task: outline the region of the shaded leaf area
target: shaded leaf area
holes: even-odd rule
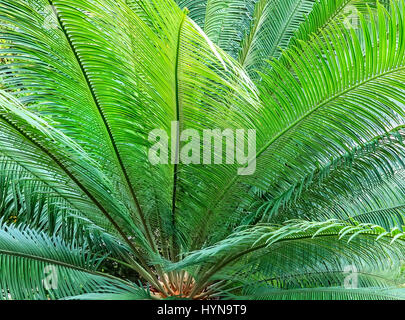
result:
[[[315,1],[311,0],[293,0],[289,1],[269,0],[232,0],[220,1],[216,0],[194,1],[180,0],[176,2],[183,8],[187,8],[190,12],[190,18],[200,25],[211,40],[241,63],[249,73],[256,76],[256,72],[267,65],[266,60],[279,57],[281,49],[285,49],[294,33],[307,15],[311,12],[312,6]]]
[[[54,299],[96,292],[105,293],[123,290],[132,291],[133,294],[137,293],[139,297],[148,295],[144,289],[130,283],[99,272],[97,270],[104,257],[89,254],[89,248],[82,243],[79,248],[75,243],[69,244],[65,242],[60,238],[55,236],[49,236],[42,232],[34,231],[26,227],[20,227],[8,226],[2,223],[0,229],[0,258],[2,267],[0,271],[0,287],[2,292],[1,299]]]
[[[396,227],[401,228],[403,224],[402,207],[404,199],[402,177],[404,168],[403,157],[402,128],[356,148],[340,157],[332,160],[326,166],[317,168],[296,185],[276,199],[267,199],[266,193],[257,192],[259,200],[253,205],[257,209],[250,219],[260,219],[269,221],[280,222],[298,217],[310,220],[319,220],[331,218],[336,218],[344,220],[352,219],[363,222],[370,222],[378,224],[387,229]]]
[[[74,241],[78,244],[84,243],[88,243],[91,248],[93,253],[98,252],[102,252],[112,254],[116,256],[121,256],[128,253],[128,248],[115,237],[101,228],[94,225],[81,211],[84,208],[79,208],[73,201],[59,190],[18,164],[18,163],[6,158],[1,158],[0,190],[1,188],[0,200],[0,215],[4,223],[10,225],[23,225],[35,230],[44,232],[50,235],[58,236],[67,241]]]
[[[255,4],[258,0],[212,0],[196,1],[180,0],[176,1],[181,8],[186,8],[190,11],[189,15],[205,32],[210,39],[234,58],[237,58],[244,36],[247,34],[250,24],[253,19]]]
[[[241,203],[246,202],[250,184],[267,192],[268,198],[275,199],[301,182],[317,168],[326,166],[331,160],[338,157],[376,137],[401,126],[403,122],[403,53],[402,28],[404,20],[403,11],[397,6],[396,15],[388,16],[380,6],[377,22],[371,23],[362,19],[364,36],[368,40],[365,53],[360,48],[360,40],[354,32],[340,27],[329,33],[328,43],[321,41],[309,45],[305,55],[299,56],[302,51],[293,49],[286,51],[285,56],[289,58],[294,67],[292,71],[280,63],[273,63],[279,77],[264,77],[261,98],[266,106],[258,122],[256,163],[257,169],[254,175],[245,177],[237,176],[224,180],[216,197],[210,211],[214,221],[223,221],[219,216],[227,217],[227,221],[233,222],[230,207],[234,210],[236,216],[241,216]],[[390,34],[380,39],[377,34]],[[221,224],[217,224],[215,228],[221,229]]]
[[[387,298],[392,294],[391,298],[403,299],[404,292],[402,288],[403,278],[401,272],[404,234],[397,230],[390,232],[374,224],[352,224],[334,220],[328,220],[321,222],[297,221],[291,220],[281,226],[265,224],[245,228],[213,246],[192,253],[180,264],[171,266],[171,268],[187,268],[193,273],[193,265],[201,265],[203,261],[207,263],[205,271],[213,276],[209,282],[212,288],[220,289],[225,296],[233,297],[237,294],[245,298],[262,299],[280,299],[283,295],[292,299],[305,299],[316,298],[318,292],[341,293],[341,297],[360,294],[371,297],[383,299]],[[357,279],[352,291],[347,289],[346,279],[354,274]],[[314,289],[313,296],[309,293]]]
[[[312,10],[315,1],[311,0],[297,0],[277,1],[259,0],[256,5],[254,17],[249,30],[245,38],[239,54],[239,62],[246,68],[253,79],[258,79],[258,72],[267,69],[269,60],[276,60],[280,58],[282,51],[288,47],[290,42],[300,25],[304,22],[306,17]]]

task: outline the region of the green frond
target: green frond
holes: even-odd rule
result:
[[[367,13],[367,7],[376,7],[377,1],[373,0],[319,0],[313,7],[312,11],[298,29],[295,33],[291,42],[291,46],[295,45],[299,46],[301,41],[311,41],[311,39],[315,34],[319,36],[335,23],[339,24],[343,24],[347,27],[358,27],[358,25],[351,25],[356,22],[350,20],[357,20],[360,13]]]
[[[402,172],[404,168],[403,134],[402,129],[397,129],[388,134],[374,139],[337,158],[333,159],[323,167],[318,167],[290,189],[273,199],[265,193],[258,195],[258,199],[252,209],[253,213],[249,221],[262,219],[274,222],[280,222],[298,217],[317,220],[334,218],[341,219],[355,218],[362,212],[363,220],[367,216],[364,211],[372,211],[376,219],[378,213],[384,215],[380,221],[384,228],[401,227],[403,223],[400,212],[396,210],[383,210],[387,208],[400,206],[403,200],[402,189],[400,182]],[[375,219],[363,222],[380,223]],[[384,214],[393,214],[392,218]],[[364,198],[360,195],[364,193]],[[398,222],[393,225],[394,221]]]
[[[2,131],[0,138],[2,142],[0,152],[5,156],[19,164],[23,163],[25,169],[52,188],[65,198],[77,204],[86,217],[101,228],[122,236],[121,228],[132,226],[131,233],[138,230],[127,217],[124,205],[111,195],[110,180],[105,176],[97,165],[88,157],[83,149],[61,132],[55,129],[36,115],[25,108],[12,95],[2,91],[0,97]],[[114,222],[110,215],[114,215],[119,222]],[[89,207],[94,209],[89,211]]]
[[[264,288],[253,292],[249,292],[245,295],[239,296],[233,296],[233,298],[240,299],[269,300],[405,300],[405,292],[403,288],[391,288],[384,289],[378,288],[347,289],[339,287],[334,288],[308,288],[289,290],[284,290]]]
[[[337,26],[334,31],[328,33],[328,42],[320,41],[307,46],[305,55],[301,56],[301,51],[286,50],[285,56],[289,58],[293,67],[293,72],[279,62],[273,64],[279,77],[263,76],[262,92],[261,97],[265,105],[258,123],[256,160],[257,170],[253,176],[235,176],[225,180],[219,185],[215,203],[211,205],[210,215],[214,221],[221,221],[214,226],[206,223],[206,228],[224,229],[225,216],[228,222],[228,226],[236,221],[229,215],[233,212],[240,217],[241,213],[238,207],[249,203],[248,195],[248,184],[263,190],[269,190],[270,198],[275,198],[301,181],[310,172],[327,164],[331,158],[344,154],[350,150],[403,124],[403,114],[404,49],[404,12],[397,6],[394,14],[389,16],[380,5],[376,18],[369,29],[369,23],[362,19],[364,38],[368,39],[365,54],[360,51],[360,40],[354,32]],[[380,39],[378,34],[388,34]],[[389,86],[390,91],[385,90]]]
[[[403,286],[405,179],[403,132],[405,116],[405,0],[376,2],[371,0],[90,0],[0,0],[0,298],[9,299],[126,299],[176,298],[323,299],[405,299]],[[242,142],[247,142],[246,131],[254,134],[255,148],[244,169],[241,159],[224,159],[225,138],[207,160],[199,135],[199,149],[185,155],[186,131],[203,133],[207,130],[246,130]],[[164,164],[151,160],[151,148],[168,138],[169,155],[160,149]],[[357,280],[355,289],[346,288],[347,267],[353,268]],[[354,10],[357,24],[348,26],[346,22]],[[49,288],[48,279],[58,284]]]
[[[189,12],[188,16],[195,22],[203,29],[204,29],[206,11],[207,11],[206,5],[207,7],[208,0],[176,0],[176,2],[179,6],[179,7],[183,9],[186,8]]]
[[[100,273],[97,269],[104,258],[92,255],[87,247],[83,245],[79,246],[67,244],[61,238],[48,236],[44,233],[31,230],[25,227],[19,227],[7,226],[2,223],[0,230],[0,258],[2,267],[0,271],[0,279],[1,299],[55,299],[78,295],[86,293],[102,292],[108,288],[123,288],[131,286],[128,282]]]
[[[204,31],[210,39],[234,58],[236,58],[240,49],[244,35],[248,32],[249,24],[253,18],[252,15],[254,10],[255,0],[208,0],[206,6],[206,10],[204,27]]]
[[[290,259],[296,264],[293,269],[306,264],[304,258],[309,263],[309,257],[314,263],[325,260],[319,258],[321,252],[325,249],[326,254],[334,253],[349,257],[360,264],[363,259],[373,261],[375,265],[388,262],[369,250],[368,246],[373,245],[385,250],[395,252],[388,264],[400,261],[402,254],[404,234],[395,229],[389,232],[379,226],[371,224],[354,224],[337,220],[330,220],[319,222],[295,220],[297,221],[288,221],[283,225],[258,224],[252,227],[246,227],[239,231],[236,231],[227,238],[212,246],[190,253],[182,262],[167,267],[170,268],[179,268],[204,262],[214,263],[220,269],[231,263],[238,262],[240,258],[261,250],[271,253],[274,257],[279,247],[282,251],[291,244],[310,254],[308,256],[292,255]],[[397,241],[397,246],[391,245]],[[288,266],[285,260],[283,265]],[[318,255],[313,254],[318,250]],[[302,259],[298,263],[296,259]],[[273,265],[268,263],[269,268]],[[260,251],[259,255],[264,253]]]
[[[199,283],[216,285],[224,292],[237,294],[239,288],[253,288],[264,285],[275,288],[292,289],[306,287],[329,286],[339,286],[344,282],[347,266],[353,269],[362,276],[359,286],[379,286],[383,288],[402,285],[404,279],[400,273],[401,263],[404,253],[403,247],[404,235],[396,230],[389,232],[378,226],[370,224],[360,224],[352,225],[334,220],[322,222],[292,221],[288,222],[283,226],[259,225],[255,227],[246,229],[211,247],[197,251],[184,259],[184,261],[169,268],[189,268],[191,273],[195,269],[191,266],[205,264],[205,275],[198,279]]]
[[[244,41],[241,49],[239,53],[239,61],[254,79],[258,78],[257,72],[261,72],[268,67],[268,60],[277,59],[281,56],[282,51],[287,48],[296,31],[305,20],[306,16],[310,13],[315,2],[314,0],[261,0],[257,2],[253,19],[250,29]]]
[[[84,175],[77,171],[66,173],[79,187],[110,222],[115,221],[121,235],[124,239],[134,231],[140,245],[146,247],[143,235],[146,239],[149,247],[156,250],[156,244],[151,230],[163,225],[160,229],[159,239],[165,247],[174,236],[172,230],[177,230],[176,237],[180,242],[193,226],[186,221],[195,218],[198,223],[202,217],[194,215],[204,196],[204,190],[197,198],[188,192],[186,186],[193,182],[182,178],[200,175],[200,190],[209,189],[208,184],[214,184],[213,177],[238,171],[235,166],[193,167],[180,165],[152,166],[149,161],[147,152],[152,143],[147,138],[153,129],[162,129],[168,133],[169,138],[176,138],[171,131],[171,122],[179,120],[181,129],[228,128],[253,127],[252,120],[260,105],[256,88],[242,69],[207,37],[200,28],[179,9],[170,5],[170,1],[133,2],[131,7],[107,0],[93,3],[86,1],[53,1],[56,26],[52,31],[59,44],[50,52],[48,45],[49,31],[43,27],[40,9],[47,6],[47,1],[37,0],[39,9],[28,2],[19,0],[15,4],[11,13],[2,8],[4,19],[10,24],[4,36],[10,47],[7,52],[16,51],[14,63],[2,66],[6,75],[5,84],[21,101],[25,101],[32,112],[45,114],[49,124],[77,143],[85,151],[84,135],[80,130],[94,131],[76,124],[78,132],[72,132],[74,126],[62,122],[69,121],[73,104],[64,104],[70,92],[56,89],[62,84],[55,77],[63,70],[76,73],[82,79],[78,88],[66,87],[88,98],[82,103],[91,106],[82,113],[95,118],[88,123],[98,123],[104,133],[103,141],[110,146],[109,150],[99,150],[105,158],[113,162],[111,171],[91,152],[87,153],[93,165],[106,173],[102,180]],[[49,92],[39,96],[31,84],[37,77]],[[16,81],[27,90],[26,97],[32,96],[30,101],[17,91]],[[83,160],[80,165],[89,170],[90,165]],[[141,10],[146,17],[144,22],[137,14]],[[4,0],[4,9],[12,5]],[[87,31],[86,36],[80,31],[84,26]],[[66,79],[74,78],[73,74],[66,74]],[[63,110],[53,107],[58,102]],[[68,65],[63,68],[60,64],[61,60]],[[159,60],[149,58],[161,55]],[[54,70],[42,75],[48,68]],[[20,15],[28,17],[21,20]]]
[[[381,178],[381,181],[374,182],[372,187],[360,186],[355,187],[351,185],[356,178],[353,176],[351,181],[347,179],[344,188],[344,178],[330,180],[336,185],[324,185],[322,192],[318,187],[312,192],[306,193],[298,202],[287,209],[279,216],[284,218],[301,216],[307,219],[319,220],[334,218],[343,219],[348,221],[352,220],[377,224],[385,228],[392,228],[396,227],[402,229],[404,225],[404,187],[403,183],[404,175],[404,170],[396,172],[394,176]],[[311,200],[312,208],[308,207]],[[342,192],[346,188],[346,195]],[[351,186],[353,188],[351,192],[349,191]]]

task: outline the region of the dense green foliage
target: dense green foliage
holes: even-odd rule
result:
[[[405,299],[404,277],[401,268],[405,253],[404,215],[405,211],[405,149],[403,141],[405,120],[405,1],[399,0],[378,2],[367,0],[177,0],[61,0],[0,0],[0,297],[6,299],[145,299],[149,298],[300,299]],[[237,164],[208,165],[184,164],[153,165],[148,161],[149,133],[156,128],[164,129],[171,138],[171,121],[179,121],[181,129],[256,129],[257,138],[257,169],[253,175],[237,175]],[[347,278],[357,280],[348,287]]]

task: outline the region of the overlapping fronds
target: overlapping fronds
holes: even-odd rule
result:
[[[263,71],[268,65],[268,61],[274,59],[278,59],[282,51],[288,47],[291,39],[299,27],[305,20],[305,18],[311,11],[315,1],[311,0],[297,0],[277,1],[261,0],[257,2],[253,19],[250,29],[243,43],[243,45],[239,53],[239,60],[244,67],[249,71],[253,78],[257,78],[257,71]]]
[[[302,23],[294,35],[291,45],[299,45],[299,41],[310,41],[314,34],[321,36],[323,32],[333,25],[333,23],[337,24],[341,23],[348,28],[358,28],[359,16],[358,18],[359,13],[367,14],[368,8],[374,8],[378,1],[372,0],[319,0],[313,7],[313,9],[306,19],[304,23]]]
[[[238,207],[231,205],[242,203],[236,199],[242,195],[246,201],[247,185],[253,185],[262,190],[268,190],[268,195],[274,199],[300,182],[312,171],[329,163],[331,158],[342,155],[356,147],[403,124],[404,44],[404,12],[398,5],[390,17],[380,5],[377,16],[371,24],[362,19],[364,37],[367,41],[365,52],[360,51],[359,38],[354,32],[337,26],[335,30],[328,33],[328,42],[321,41],[310,44],[302,57],[302,51],[288,50],[285,55],[291,62],[293,71],[278,63],[273,64],[279,77],[264,77],[261,97],[266,105],[258,124],[256,161],[257,169],[254,175],[245,177],[237,176],[224,180],[218,187],[209,215],[215,217],[212,221],[225,221],[218,218],[221,210],[229,221],[231,211]],[[204,228],[213,228],[208,222]]]
[[[208,0],[177,0],[176,2],[179,6],[181,9],[187,8],[188,11],[189,9],[189,17],[203,29],[204,29],[205,17],[207,9],[206,7],[208,2]]]
[[[405,0],[380,3],[356,0],[227,0],[189,1],[151,0],[0,0],[0,217],[1,297],[13,299],[141,299],[167,297],[205,298],[217,295],[227,298],[283,299],[350,298],[403,298],[401,265],[404,253],[405,174],[403,134],[405,115]],[[197,159],[179,149],[188,142],[181,132],[203,133],[207,130],[255,130],[256,149],[246,165],[255,167],[248,175],[235,160],[216,162],[219,150],[203,161],[202,147]],[[150,161],[151,147],[167,138],[169,154],[160,151],[161,164]],[[344,284],[348,266],[355,268],[359,283],[358,289],[348,290]],[[58,273],[58,289],[43,284],[49,270]],[[357,26],[346,24],[355,7]],[[166,137],[149,136],[158,128]],[[113,269],[114,276],[101,273],[102,268]],[[132,283],[135,274],[143,279],[139,285]]]
[[[302,217],[315,220],[332,218],[347,219],[351,217],[357,217],[361,213],[360,206],[366,211],[378,210],[374,214],[382,213],[381,221],[384,228],[389,228],[402,225],[401,213],[396,210],[384,210],[388,208],[399,209],[403,199],[401,183],[401,173],[404,168],[403,156],[402,128],[381,137],[377,137],[371,141],[348,152],[311,172],[301,181],[275,199],[267,198],[266,193],[258,195],[258,200],[252,209],[254,213],[250,219],[274,221],[279,221]],[[383,214],[394,213],[391,218]],[[367,222],[379,223],[375,220]],[[357,213],[350,210],[351,206]],[[329,204],[326,210],[325,203]],[[366,217],[365,211],[362,217]],[[358,203],[354,206],[350,205]]]
[[[51,185],[40,175],[36,175],[24,167],[6,157],[0,158],[0,216],[6,224],[19,225],[23,225],[37,231],[42,231],[50,235],[57,235],[69,242],[73,240],[78,244],[87,242],[92,249],[92,252],[102,252],[112,254],[128,253],[128,249],[121,240],[99,226],[95,225],[93,221],[86,217],[86,211],[96,209],[91,206],[86,206],[62,191],[56,185]]]
[[[0,256],[1,264],[0,277],[1,299],[53,299],[79,295],[84,293],[101,292],[110,288],[117,290],[132,287],[132,290],[144,290],[127,282],[99,272],[97,270],[104,257],[98,257],[91,254],[87,246],[83,245],[68,244],[56,236],[51,237],[41,232],[37,232],[25,227],[18,227],[7,226],[2,223],[0,229]]]
[[[233,57],[236,58],[241,47],[242,41],[247,33],[254,14],[254,8],[257,0],[202,0],[204,1],[175,0],[181,8],[187,8],[190,12],[189,16],[200,26],[211,40]]]
[[[55,129],[33,113],[24,108],[15,98],[2,90],[1,95],[1,123],[2,131],[0,136],[2,154],[18,164],[23,164],[25,169],[45,183],[65,199],[75,204],[80,212],[100,227],[118,234],[120,230],[111,215],[117,220],[127,221],[121,225],[131,226],[131,222],[125,214],[124,205],[111,195],[110,181],[96,164],[79,146],[60,131]],[[136,232],[137,228],[133,224],[131,230]],[[108,204],[108,211],[105,209]]]
[[[350,224],[352,223],[336,220],[328,220],[320,222],[306,221],[291,221],[286,222],[284,226],[260,224],[253,227],[247,227],[240,231],[234,233],[224,240],[210,247],[196,251],[187,256],[183,261],[178,263],[179,267],[195,264],[205,260],[208,261],[219,261],[224,258],[230,262],[238,260],[237,258],[265,248],[272,250],[276,244],[296,240],[306,242],[312,238],[316,247],[318,241],[323,241],[322,238],[328,238],[343,239],[341,244],[347,247],[347,251],[335,249],[349,255],[350,242],[358,236],[366,238],[366,242],[371,243],[382,238],[381,244],[386,246],[388,250],[401,250],[402,246],[401,240],[397,247],[391,247],[387,244],[392,244],[395,240],[404,238],[404,234],[395,228],[390,232],[379,226],[371,224]],[[379,257],[375,257],[369,249],[363,252],[378,263],[382,262]],[[362,259],[359,253],[355,259]],[[401,255],[396,255],[398,261]],[[174,264],[171,268],[178,267]],[[378,245],[378,240],[374,242]],[[308,251],[312,250],[308,246]],[[291,259],[298,258],[293,256]],[[352,254],[356,252],[354,249]]]
[[[288,221],[284,226],[268,225],[260,225],[242,230],[213,246],[192,253],[182,261],[168,268],[190,268],[191,273],[194,265],[206,265],[202,278],[197,280],[206,285],[218,282],[223,290],[233,288],[239,281],[239,287],[249,288],[262,287],[266,282],[268,287],[283,289],[324,286],[339,286],[343,284],[347,266],[364,276],[360,286],[369,287],[378,285],[383,288],[401,285],[400,268],[404,251],[403,246],[404,234],[395,229],[389,232],[379,226],[371,224],[356,224],[335,220],[329,220],[324,222]],[[230,284],[225,282],[233,278]]]

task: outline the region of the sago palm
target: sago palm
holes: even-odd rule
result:
[[[380,2],[357,0],[178,0],[23,0],[0,0],[0,290],[3,299],[154,299],[177,298],[208,299],[405,299],[401,263],[405,256],[404,214],[405,210],[405,148],[403,142],[405,118],[405,0]],[[148,154],[156,142],[149,135],[157,128],[165,131],[170,141],[177,141],[184,129],[256,130],[256,151],[246,164],[256,163],[253,174],[239,174],[239,163],[152,163]],[[169,157],[176,159],[184,140]]]

